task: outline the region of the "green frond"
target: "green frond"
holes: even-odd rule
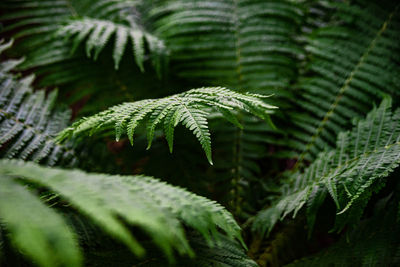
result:
[[[240,245],[236,242],[224,236],[220,235],[220,246],[212,248],[208,246],[200,236],[194,236],[190,238],[191,243],[196,252],[196,258],[191,260],[184,260],[178,261],[179,266],[210,267],[208,266],[235,267],[257,267],[258,265],[246,255]]]
[[[55,103],[57,96],[57,90],[52,91],[46,98],[44,90],[33,93],[31,85],[34,77],[30,76],[21,79],[8,72],[14,68],[16,61],[5,61],[1,63],[0,78],[0,147],[2,157],[9,158],[17,158],[25,160],[30,160],[51,166],[56,164],[61,165],[74,165],[76,159],[75,154],[70,144],[56,144],[54,137],[63,129],[68,125],[70,118],[70,111],[55,108]],[[0,50],[2,50],[7,45],[3,45]]]
[[[306,49],[310,59],[305,74],[301,77],[298,85],[299,91],[295,102],[296,108],[291,116],[291,120],[295,126],[291,133],[292,140],[289,145],[301,153],[297,164],[302,167],[305,162],[312,161],[322,151],[334,147],[337,134],[350,128],[352,118],[361,118],[372,108],[372,104],[386,94],[398,97],[399,91],[399,82],[400,68],[398,62],[400,55],[400,47],[397,38],[400,34],[398,24],[400,20],[400,7],[396,1],[383,1],[374,3],[373,1],[354,1],[354,3],[344,2],[332,3],[337,11],[331,22],[321,27],[316,28],[308,37]]]
[[[121,0],[68,0],[46,1],[29,0],[23,1],[6,0],[0,2],[0,21],[2,25],[0,32],[4,38],[12,38],[16,41],[8,53],[12,57],[25,57],[24,62],[18,66],[18,70],[35,74],[38,78],[35,84],[39,87],[58,87],[63,98],[74,98],[69,101],[90,97],[86,110],[90,110],[89,105],[94,106],[105,99],[116,99],[107,105],[115,104],[127,99],[127,95],[133,94],[129,99],[139,98],[144,91],[151,92],[155,88],[152,65],[159,74],[164,73],[164,68],[167,64],[166,57],[166,49],[161,40],[152,35],[145,27],[138,6],[141,1]],[[67,36],[61,36],[58,32],[70,24],[75,25],[85,21],[90,22],[78,33],[73,35],[74,30]],[[83,43],[88,43],[91,39],[94,43],[90,45],[89,50],[103,51],[96,62],[86,57],[84,49],[78,44]],[[103,95],[113,87],[112,97]],[[151,78],[141,75],[140,68],[148,70],[145,74]],[[105,47],[109,38],[114,44]],[[114,94],[117,88],[121,94]],[[113,67],[122,66],[117,70]],[[133,54],[135,58],[128,59]],[[130,45],[131,49],[125,47]]]
[[[181,254],[194,255],[184,235],[183,224],[201,233],[209,246],[218,245],[224,240],[217,230],[221,229],[231,239],[237,239],[241,241],[240,228],[230,214],[220,205],[203,197],[195,195],[183,189],[171,186],[151,177],[139,176],[114,176],[99,174],[90,174],[77,170],[66,170],[42,167],[32,163],[10,160],[0,160],[1,185],[0,194],[0,219],[10,233],[12,239],[17,247],[24,251],[42,266],[53,266],[54,261],[79,265],[80,255],[72,235],[61,219],[57,217],[55,212],[45,206],[35,198],[34,192],[30,192],[19,182],[24,181],[48,188],[102,228],[106,232],[130,248],[133,253],[139,256],[143,255],[144,251],[142,247],[129,231],[125,223],[139,227],[144,230],[171,260],[173,255],[173,250],[177,250]],[[46,224],[42,223],[43,216],[47,218]]]
[[[132,144],[135,129],[143,122],[147,123],[148,137],[149,148],[154,135],[154,131],[159,123],[164,120],[164,130],[169,146],[172,152],[173,133],[173,129],[180,123],[192,131],[202,146],[210,163],[212,164],[211,155],[211,140],[207,122],[207,116],[210,112],[210,108],[218,108],[226,111],[235,110],[243,110],[266,120],[275,107],[266,103],[262,100],[263,96],[252,94],[245,94],[239,93],[220,87],[211,87],[205,88],[193,89],[183,93],[160,99],[144,100],[131,103],[125,103],[111,108],[93,116],[82,119],[60,133],[59,140],[63,140],[72,136],[91,135],[97,132],[108,130],[115,127],[116,140],[118,141],[123,134],[127,134]]]
[[[336,149],[328,152],[322,152],[312,164],[302,172],[298,171],[290,176],[287,187],[283,187],[282,197],[271,207],[259,213],[254,223],[253,227],[263,233],[267,230],[270,231],[277,221],[292,213],[294,218],[298,211],[307,205],[307,214],[309,218],[309,226],[313,226],[316,213],[323,202],[328,192],[337,206],[337,215],[335,229],[339,231],[347,224],[353,225],[358,222],[372,193],[378,191],[385,183],[385,179],[400,163],[400,108],[393,112],[391,110],[391,99],[385,98],[380,107],[370,112],[365,120],[359,121],[352,131],[339,134]]]
[[[80,266],[81,256],[77,243],[76,238],[63,220],[61,216],[45,205],[32,193],[23,186],[5,175],[2,168],[0,178],[0,220],[8,231],[15,246],[40,266],[57,266],[61,264],[68,266]]]
[[[145,54],[145,44],[147,44],[150,52],[155,54],[160,53],[162,54],[153,56],[154,59],[159,59],[163,57],[163,54],[166,54],[166,49],[162,41],[158,39],[146,32],[142,28],[137,25],[131,26],[116,23],[111,21],[88,18],[84,18],[80,19],[75,19],[67,23],[67,25],[61,28],[58,33],[61,36],[73,39],[73,50],[74,50],[87,39],[86,44],[86,53],[88,57],[92,56],[96,60],[100,52],[102,51],[113,35],[115,35],[115,41],[113,55],[116,70],[118,68],[129,39],[132,45],[132,49],[137,64],[142,71],[144,71],[143,63]],[[154,64],[160,65],[159,61]]]
[[[198,80],[203,84],[216,84],[241,90],[249,90],[266,94],[274,93],[280,95],[284,89],[296,76],[297,57],[304,53],[294,37],[302,20],[302,11],[293,1],[225,0],[212,1],[184,0],[170,0],[168,1],[158,1],[150,11],[151,18],[154,23],[157,35],[166,40],[166,44],[171,51],[171,60],[173,68],[173,72],[182,77],[194,80]]]

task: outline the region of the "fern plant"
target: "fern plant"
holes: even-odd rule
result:
[[[400,119],[399,85],[400,69],[400,6],[396,1],[358,0],[217,0],[213,1],[183,0],[64,0],[50,1],[28,0],[5,0],[0,3],[1,37],[15,42],[0,46],[0,156],[13,160],[0,160],[0,265],[25,266],[280,266],[390,266],[398,265],[398,194]],[[81,170],[59,169],[72,166]],[[151,177],[164,177],[162,182]]]
[[[224,88],[214,87],[216,88],[204,88],[194,89],[181,94],[154,100],[144,100],[132,103],[125,103],[88,118],[85,118],[72,125],[72,127],[65,130],[58,136],[60,141],[70,136],[84,134],[88,132],[91,134],[109,129],[111,127],[115,127],[116,139],[118,142],[122,134],[126,133],[132,145],[133,143],[133,135],[135,130],[144,119],[147,123],[147,130],[148,148],[150,148],[154,137],[154,133],[158,124],[163,124],[164,131],[169,147],[171,153],[173,149],[173,143],[174,129],[178,123],[181,123],[192,131],[202,146],[206,154],[209,163],[212,164],[211,150],[211,140],[206,117],[208,108],[216,108],[220,111],[224,118],[241,128],[243,127],[232,112],[238,109],[242,109],[255,115],[265,120],[268,120],[268,114],[276,107],[265,103],[261,100],[264,96],[253,94],[243,94],[234,92]]]
[[[391,113],[391,99],[386,98],[380,106],[369,113],[366,119],[358,122],[355,128],[351,131],[339,134],[336,150],[322,152],[312,164],[303,172],[293,173],[288,179],[286,186],[282,187],[283,197],[270,208],[261,212],[257,217],[253,227],[259,228],[263,234],[266,230],[270,231],[277,221],[292,213],[294,217],[302,207],[306,205],[309,225],[311,231],[319,208],[323,203],[328,192],[336,204],[337,216],[335,230],[342,230],[346,223],[356,224],[363,213],[363,210],[372,194],[382,188],[385,183],[384,178],[400,165],[400,109]]]
[[[1,63],[0,74],[1,83],[0,88],[0,147],[3,158],[19,158],[25,160],[29,159],[36,162],[40,162],[53,167],[55,164],[73,166],[76,159],[74,151],[70,144],[57,144],[54,139],[57,133],[63,129],[68,125],[71,115],[68,109],[59,109],[55,108],[55,104],[57,96],[57,90],[53,91],[45,98],[45,91],[33,92],[31,85],[34,78],[32,75],[22,79],[17,78],[9,71],[22,62],[19,60],[9,60]],[[12,42],[0,46],[0,50],[4,50],[11,46]]]
[[[102,227],[108,233],[129,247],[132,252],[139,256],[143,256],[144,250],[140,244],[130,233],[126,226],[116,217],[120,217],[127,223],[142,228],[171,259],[173,249],[181,253],[193,254],[184,236],[184,232],[180,220],[187,225],[199,231],[208,242],[218,241],[220,236],[216,234],[216,226],[224,230],[232,238],[237,238],[241,240],[239,227],[229,213],[219,205],[202,197],[197,196],[179,188],[175,188],[150,177],[123,177],[95,174],[89,174],[76,170],[50,169],[33,164],[16,161],[2,160],[0,164],[1,176],[1,192],[0,217],[16,246],[41,266],[53,266],[57,265],[80,266],[81,256],[75,238],[61,217],[53,210],[45,205],[35,197],[34,192],[30,192],[20,184],[20,180],[47,187]],[[46,224],[41,222],[45,216]],[[24,218],[31,222],[25,224]]]

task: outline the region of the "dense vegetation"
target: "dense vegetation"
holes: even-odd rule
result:
[[[396,266],[400,264],[400,185],[398,181],[400,158],[400,2],[389,0],[91,0],[1,0],[0,9],[0,266],[348,266]]]

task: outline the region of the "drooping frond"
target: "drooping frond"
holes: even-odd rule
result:
[[[230,214],[221,206],[216,203],[182,189],[168,185],[154,178],[142,176],[114,176],[99,174],[90,174],[77,170],[66,170],[42,167],[32,163],[10,160],[0,160],[0,167],[1,182],[0,198],[5,200],[0,202],[0,220],[9,232],[17,247],[26,253],[42,266],[50,266],[54,260],[68,265],[75,266],[79,265],[80,255],[71,232],[54,212],[35,199],[34,192],[29,192],[26,187],[20,185],[21,181],[32,183],[49,189],[84,215],[90,218],[107,233],[130,248],[133,253],[140,256],[144,253],[143,248],[126,227],[126,223],[143,229],[152,239],[155,244],[171,259],[174,248],[181,254],[193,254],[186,240],[182,226],[183,223],[201,233],[209,245],[218,245],[222,239],[216,229],[222,229],[229,238],[241,240],[240,229]],[[46,224],[43,224],[43,216],[47,218]]]
[[[400,5],[395,1],[363,1],[336,2],[337,13],[332,22],[321,28],[317,28],[310,34],[306,49],[309,53],[310,61],[306,72],[298,84],[299,90],[295,102],[297,106],[290,119],[296,127],[291,134],[290,146],[301,152],[297,166],[302,166],[304,162],[313,160],[321,151],[333,147],[338,133],[349,129],[352,119],[356,117],[363,117],[372,107],[372,103],[386,94],[398,96],[400,89],[399,85],[400,65],[398,64],[400,57],[400,46],[397,38],[400,34]]]
[[[40,163],[52,166],[56,164],[61,165],[73,165],[75,161],[74,150],[68,145],[56,144],[54,137],[69,124],[70,117],[70,110],[55,109],[55,103],[57,96],[57,90],[52,91],[46,98],[44,90],[33,93],[31,86],[33,80],[33,76],[29,76],[21,79],[8,72],[22,61],[10,60],[1,63],[0,74],[0,148],[1,156],[7,158],[19,158],[25,160],[31,160]],[[0,47],[1,50],[9,45],[4,45]]]
[[[73,38],[73,51],[86,39],[86,53],[88,57],[92,57],[96,60],[99,54],[104,48],[113,35],[115,35],[115,39],[113,57],[115,64],[115,69],[118,69],[122,57],[126,48],[128,42],[130,39],[132,46],[132,50],[135,57],[135,60],[141,71],[144,71],[143,63],[147,44],[150,51],[153,55],[153,62],[159,72],[162,64],[160,60],[166,52],[166,49],[162,41],[161,41],[152,35],[146,32],[138,25],[125,25],[112,22],[107,20],[103,20],[87,18],[71,20],[67,25],[60,29],[58,35]]]
[[[152,55],[154,64],[159,67],[161,58],[166,51],[165,47],[161,41],[146,31],[141,24],[137,15],[137,1],[110,1],[98,0],[94,2],[90,1],[67,1],[61,0],[56,2],[52,1],[3,1],[2,6],[6,12],[0,19],[7,23],[2,33],[18,30],[18,34],[13,34],[18,43],[19,38],[28,38],[27,44],[19,44],[27,52],[27,60],[24,67],[35,67],[72,59],[70,52],[70,43],[63,41],[64,34],[68,37],[75,36],[72,46],[73,50],[89,36],[86,45],[87,54],[90,55],[93,48],[95,60],[113,34],[115,36],[115,41],[113,57],[117,69],[129,39],[132,39],[133,54],[138,65],[143,71],[143,63],[147,48]]]
[[[283,108],[287,104],[281,100],[280,96],[290,96],[289,84],[296,79],[298,72],[298,62],[304,53],[296,37],[303,19],[303,11],[295,1],[257,0],[214,0],[210,1],[198,0],[168,0],[156,2],[150,12],[156,35],[164,39],[170,51],[171,72],[190,81],[195,81],[205,86],[220,85],[237,90],[266,94],[274,93],[278,97],[274,98],[272,103]],[[238,129],[216,129],[215,138],[222,141],[218,146],[221,155],[220,162],[216,157],[216,177],[227,177],[222,180],[233,185],[228,191],[233,192],[232,208],[238,209],[240,191],[246,190],[240,186],[259,179],[260,162],[266,162],[268,144],[282,142],[283,138],[275,130],[264,123],[245,114],[238,117],[238,121],[245,126],[244,130]],[[256,148],[253,152],[250,148]]]
[[[125,103],[111,108],[105,111],[90,117],[84,118],[65,130],[59,136],[60,141],[69,137],[95,133],[101,131],[107,130],[114,127],[117,142],[123,134],[127,134],[132,144],[134,133],[139,124],[145,121],[147,129],[148,148],[150,148],[157,126],[162,125],[171,152],[172,152],[174,133],[174,128],[180,123],[192,131],[201,144],[210,163],[212,164],[211,153],[211,140],[207,120],[207,116],[211,108],[215,108],[221,112],[224,118],[236,124],[238,124],[232,111],[239,110],[244,110],[267,121],[269,115],[275,107],[267,104],[262,100],[264,96],[248,93],[244,94],[235,92],[219,87],[193,89],[183,93],[159,99],[144,100],[131,103]]]
[[[359,220],[372,193],[380,189],[385,184],[385,179],[400,163],[400,108],[391,113],[391,100],[386,98],[379,107],[370,112],[365,120],[360,121],[352,131],[339,134],[336,149],[328,152],[321,153],[313,163],[302,172],[298,171],[290,176],[286,186],[283,186],[283,195],[273,206],[259,213],[254,223],[254,228],[263,233],[267,230],[270,231],[277,221],[292,213],[294,217],[303,206],[307,206],[307,214],[310,228],[312,229],[318,209],[322,204],[328,192],[337,206],[337,215],[335,229],[340,230],[347,224],[354,224]]]
[[[125,100],[153,97],[149,92],[154,92],[159,83],[155,83],[152,63],[158,72],[166,65],[165,52],[161,40],[150,34],[141,21],[141,15],[136,7],[139,1],[125,0],[95,0],[72,0],[40,1],[34,0],[22,1],[6,0],[0,2],[0,21],[2,25],[0,32],[3,37],[15,40],[14,45],[7,53],[11,58],[25,58],[24,62],[18,66],[17,70],[36,74],[35,87],[58,87],[63,99],[73,104],[80,101],[84,98],[88,103],[84,115],[89,111],[97,112],[105,105],[113,105]],[[71,23],[77,23],[83,20],[100,21],[115,27],[117,31],[109,38],[113,41],[106,46],[96,62],[86,56],[84,46],[80,46],[72,53],[74,42],[78,36],[69,39],[56,33]],[[122,28],[134,32],[136,44],[132,44],[131,37],[123,46],[124,34]],[[92,36],[104,36],[104,32],[92,31],[87,40]],[[141,72],[138,64],[146,69],[146,75]],[[97,37],[95,47],[100,47]],[[92,29],[96,28],[96,24],[91,24]],[[119,69],[115,70],[114,66],[120,65]],[[81,43],[87,43],[84,38]],[[146,37],[140,37],[140,33]]]

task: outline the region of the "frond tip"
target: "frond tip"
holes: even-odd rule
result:
[[[144,71],[143,63],[145,55],[145,45],[147,44],[153,58],[153,62],[156,67],[161,63],[156,61],[167,54],[166,48],[162,41],[158,39],[154,36],[148,33],[138,25],[134,27],[127,26],[123,24],[119,24],[111,21],[87,18],[83,18],[81,19],[75,19],[71,21],[65,26],[58,31],[58,34],[67,38],[73,38],[73,44],[72,53],[87,37],[86,46],[86,53],[89,58],[92,54],[92,50],[94,50],[93,57],[95,61],[99,55],[113,35],[115,35],[115,42],[113,56],[115,64],[115,69],[119,69],[119,64],[122,58],[124,51],[129,39],[131,39],[132,47],[136,62],[141,71]]]
[[[60,141],[73,136],[90,135],[94,133],[106,130],[114,127],[117,142],[124,133],[128,135],[129,140],[133,143],[133,139],[134,131],[141,122],[145,121],[147,125],[147,130],[148,148],[150,148],[156,128],[159,124],[163,124],[164,131],[171,153],[173,146],[174,128],[180,123],[192,131],[202,146],[206,154],[208,160],[212,165],[211,150],[211,140],[207,120],[207,116],[214,107],[222,113],[222,117],[232,122],[232,111],[237,110],[243,110],[263,119],[269,121],[269,115],[276,107],[265,103],[262,99],[266,97],[261,95],[246,93],[239,93],[220,87],[209,87],[205,88],[193,89],[183,93],[159,99],[151,99],[121,104],[90,117],[82,119],[60,133],[58,137]]]
[[[43,167],[33,163],[13,160],[0,160],[0,222],[9,232],[10,239],[16,247],[37,262],[41,266],[54,266],[58,263],[62,263],[66,266],[81,266],[81,257],[75,237],[63,219],[57,212],[40,201],[40,197],[35,190],[31,190],[26,186],[20,184],[25,182],[45,188],[57,194],[72,207],[101,227],[106,233],[127,246],[135,255],[140,256],[144,254],[144,248],[135,238],[126,225],[135,226],[143,230],[171,261],[175,251],[193,256],[193,251],[189,245],[184,232],[183,225],[190,227],[200,233],[206,241],[208,246],[220,245],[227,238],[231,240],[236,239],[243,243],[240,233],[240,229],[230,213],[217,203],[196,195],[180,188],[169,185],[152,177],[138,176],[114,176],[103,174],[90,174],[82,171]],[[226,234],[226,238],[221,238],[221,234],[217,230],[221,230]]]

